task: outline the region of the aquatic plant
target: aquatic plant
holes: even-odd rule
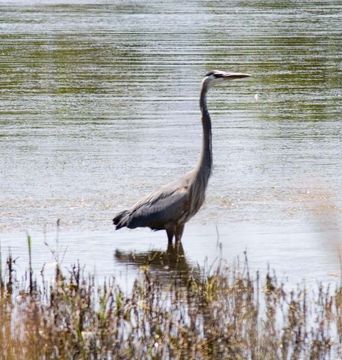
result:
[[[181,282],[177,281],[178,273],[170,273],[167,283],[165,276],[159,277],[157,272],[152,273],[148,264],[141,267],[141,275],[136,280],[130,292],[125,295],[113,278],[105,280],[101,286],[96,285],[93,275],[85,275],[79,263],[66,272],[57,263],[54,280],[49,285],[45,280],[33,282],[31,265],[27,277],[19,281],[14,270],[16,265],[13,257],[9,253],[0,278],[0,346],[2,359],[221,359],[312,359],[341,358],[342,314],[342,289],[337,284],[335,289],[321,285],[315,290],[307,288],[303,285],[290,290],[270,270],[262,280],[258,273],[251,277],[247,262],[243,265],[226,266],[221,262],[215,267],[200,274],[186,271]]]

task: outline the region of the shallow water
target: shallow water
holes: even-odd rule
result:
[[[102,275],[122,272],[129,276],[136,266],[115,257],[115,250],[145,252],[154,249],[166,250],[166,235],[162,232],[153,233],[146,230],[113,232],[111,220],[116,212],[132,204],[141,196],[191,169],[197,160],[201,143],[198,102],[199,84],[206,71],[217,68],[251,73],[252,78],[212,89],[208,98],[213,124],[214,171],[208,188],[206,204],[186,228],[183,242],[185,255],[191,265],[214,260],[220,253],[216,241],[222,242],[222,256],[233,260],[246,249],[254,268],[265,268],[268,262],[282,273],[294,278],[327,279],[339,271],[336,250],[340,239],[342,171],[341,120],[341,67],[342,6],[339,1],[304,1],[275,3],[268,1],[231,1],[228,8],[221,2],[194,1],[189,2],[97,1],[34,1],[0,2],[0,65],[1,75],[0,98],[0,237],[3,250],[9,248],[25,262],[26,247],[25,232],[33,233],[35,267],[54,260],[44,243],[44,234],[53,243],[56,220],[61,220],[60,239],[62,247],[68,246],[65,264],[78,259]]]

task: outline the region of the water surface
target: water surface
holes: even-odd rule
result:
[[[183,242],[185,255],[191,264],[202,263],[207,256],[212,260],[219,255],[217,229],[225,258],[233,259],[247,249],[251,262],[257,267],[266,267],[268,262],[282,273],[295,277],[325,278],[338,270],[335,242],[340,240],[342,171],[341,120],[341,67],[342,7],[340,1],[285,1],[280,4],[267,1],[231,1],[228,8],[223,2],[194,0],[189,2],[97,1],[51,1],[0,2],[0,172],[0,236],[3,250],[9,247],[25,261],[25,231],[34,234],[36,267],[53,260],[47,247],[42,245],[45,235],[53,243],[56,220],[61,220],[60,242],[68,247],[65,263],[77,259],[103,274],[130,270],[131,260],[125,263],[114,257],[115,250],[145,252],[155,249],[166,250],[166,237],[163,232],[154,233],[144,230],[113,232],[111,221],[113,215],[153,189],[178,177],[193,167],[197,160],[201,143],[198,101],[200,81],[207,71],[215,68],[252,73],[252,78],[211,89],[208,100],[213,124],[214,171],[208,188],[206,204],[186,229]]]

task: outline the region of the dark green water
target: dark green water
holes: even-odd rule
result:
[[[109,273],[123,267],[112,258],[115,249],[145,251],[155,247],[166,248],[166,235],[143,230],[113,233],[111,219],[116,212],[132,204],[141,196],[188,171],[196,163],[201,143],[198,102],[200,81],[206,72],[215,68],[250,73],[252,78],[212,89],[209,95],[209,106],[213,123],[214,172],[209,185],[205,207],[193,218],[184,235],[184,250],[190,261],[201,263],[205,256],[216,257],[216,224],[227,259],[236,256],[247,247],[252,261],[261,266],[268,262],[284,271],[310,273],[312,261],[317,264],[316,276],[327,274],[327,264],[334,263],[335,243],[326,245],[328,240],[342,238],[336,229],[341,221],[342,155],[341,136],[342,5],[340,1],[194,1],[176,1],[38,1],[0,2],[0,235],[3,248],[10,247],[23,257],[25,252],[25,230],[36,235],[36,266],[49,259],[49,251],[41,245],[44,230],[50,240],[57,219],[61,219],[61,243],[68,244],[67,257],[96,265],[98,272]]]

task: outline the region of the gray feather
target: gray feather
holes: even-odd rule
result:
[[[165,225],[176,221],[183,216],[188,207],[189,201],[189,183],[190,173],[179,180],[168,184],[162,187],[157,191],[143,198],[129,209],[125,217],[126,226],[129,228],[144,227],[149,227],[156,230],[165,229]]]
[[[159,197],[156,201],[143,204],[131,212],[127,225],[128,228],[145,227],[149,227],[156,230],[164,229],[166,224],[173,222],[181,216],[186,210],[186,206],[188,195],[186,192],[176,192],[171,195]]]

